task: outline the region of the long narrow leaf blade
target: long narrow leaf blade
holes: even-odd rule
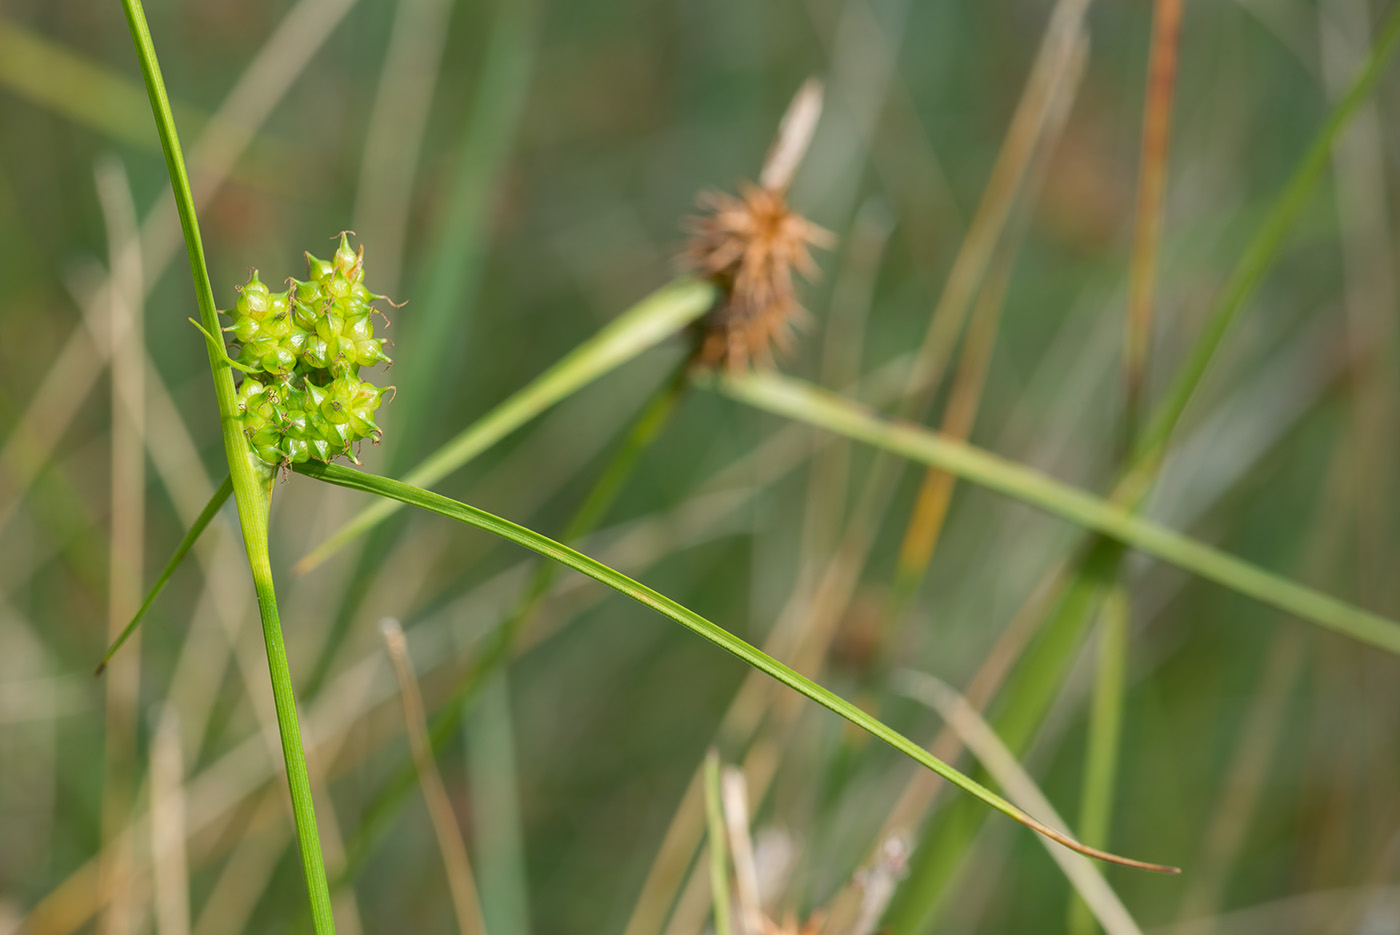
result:
[[[150,607],[163,590],[176,569],[232,493],[232,478],[227,474],[222,482],[179,544],[132,619],[106,652],[94,674],[100,676],[116,653],[135,630]]]
[[[405,482],[415,486],[430,486],[445,478],[533,417],[590,382],[678,332],[709,309],[715,296],[712,285],[683,279],[653,293],[576,348],[539,377],[472,424],[405,475]],[[295,569],[300,575],[314,568],[335,552],[397,511],[399,505],[385,499],[369,507],[296,563]]]
[[[464,503],[400,482],[337,465],[310,462],[294,466],[295,472],[340,486],[389,498],[471,525],[524,547],[575,570],[662,614],[787,686],[850,721],[1007,816],[1080,853],[1124,865],[1161,872],[1177,872],[1175,868],[1132,860],[1088,847],[1027,814],[1013,804],[927,752],[923,748],[835,694],[682,605],[587,556],[524,527]]]
[[[1061,482],[1039,472],[966,443],[951,440],[918,425],[885,418],[830,392],[774,373],[754,374],[725,378],[716,384],[727,395],[766,411],[808,423],[937,468],[978,485],[1029,504],[1302,619],[1388,651],[1400,655],[1400,624],[1275,574],[1143,518],[1125,508]]]

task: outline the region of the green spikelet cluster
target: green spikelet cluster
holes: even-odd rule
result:
[[[390,387],[379,388],[359,378],[360,367],[390,360],[374,332],[374,302],[385,298],[371,293],[363,284],[363,246],[353,251],[344,233],[330,262],[306,253],[309,281],[288,280],[288,290],[272,293],[253,270],[233,309],[223,312],[233,323],[222,330],[231,334],[241,349],[235,363],[247,374],[238,391],[239,417],[254,452],[261,461],[274,466],[314,459],[329,462],[342,455],[359,464],[353,446],[367,438],[377,444],[382,434],[373,417]]]

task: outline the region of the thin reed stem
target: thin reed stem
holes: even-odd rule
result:
[[[1077,830],[1083,839],[1099,847],[1107,846],[1115,798],[1120,750],[1130,617],[1130,600],[1125,585],[1120,582],[1106,596],[1099,623],[1095,678],[1089,724],[1089,741],[1086,747],[1084,780],[1081,789]],[[1067,927],[1072,935],[1093,935],[1094,923],[1089,906],[1080,898],[1071,897]]]
[[[239,427],[232,374],[224,348],[206,338],[206,346],[214,384],[227,460],[262,622],[280,736],[316,935],[334,935],[334,924],[289,668],[283,641],[268,551],[268,485],[272,477],[255,459]],[[154,46],[140,0],[122,0],[157,125],[184,237],[203,328],[213,335],[220,331],[189,180]]]
[[[728,872],[729,863],[725,822],[721,797],[721,774],[718,750],[712,747],[707,754],[704,763],[705,798],[708,834],[710,883],[712,896],[714,935],[730,935],[732,929]]]

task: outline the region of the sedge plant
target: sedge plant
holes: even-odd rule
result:
[[[359,367],[386,359],[373,327],[375,297],[364,285],[363,250],[353,251],[344,235],[332,261],[309,258],[308,281],[289,280],[287,291],[274,293],[254,275],[229,314],[233,323],[225,329],[219,322],[189,179],[151,35],[140,0],[122,0],[158,130],[179,215],[199,310],[198,328],[205,338],[229,473],[228,487],[235,501],[261,617],[283,755],[314,927],[318,935],[334,932],[329,891],[274,586],[268,546],[268,509],[279,472],[287,471],[411,505],[487,531],[581,573],[658,612],[882,740],[1005,815],[1081,853],[1146,869],[1171,872],[1174,868],[1127,859],[1083,846],[935,757],[882,722],[684,606],[569,547],[479,509],[408,484],[360,472],[332,463],[337,457],[355,458],[356,444],[380,437],[374,415],[391,388],[375,386],[360,376]],[[674,288],[659,298],[666,318],[690,315],[700,288]],[[731,304],[722,331],[731,336],[745,324],[742,315],[766,309]],[[746,208],[786,209],[762,203],[772,187],[745,194]],[[716,222],[721,230],[740,202],[717,201]],[[231,357],[219,335],[229,330],[241,346],[237,359]],[[706,272],[734,282],[728,268],[712,262]],[[756,327],[765,342],[773,336],[773,321],[765,320]],[[244,372],[242,386],[235,386],[233,370]],[[218,509],[219,493],[201,521]],[[732,342],[723,349],[732,362]]]

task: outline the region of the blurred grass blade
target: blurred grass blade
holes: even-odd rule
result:
[[[101,675],[115,654],[135,630],[146,612],[163,590],[175,570],[232,493],[232,478],[227,474],[224,479],[177,547],[130,622],[108,649],[95,671],[95,675]]]
[[[769,676],[856,725],[1012,819],[1080,853],[1129,866],[1162,872],[1176,872],[1174,868],[1128,859],[1091,848],[1045,824],[937,758],[869,714],[682,605],[583,554],[528,529],[474,507],[399,481],[368,474],[339,465],[310,462],[294,466],[295,472],[346,488],[386,497],[471,525],[531,550],[579,572],[660,613]]]
[[[145,124],[148,106],[144,87],[125,74],[110,70],[14,22],[0,19],[0,85],[77,123],[100,131],[115,140],[149,148],[158,148],[158,141],[152,140]],[[186,107],[181,109],[181,124],[186,126],[206,122],[203,114],[194,120]]]
[[[1035,470],[967,444],[950,440],[915,424],[887,420],[854,403],[819,388],[772,373],[757,373],[721,379],[714,384],[727,395],[766,411],[805,422],[937,468],[1097,532],[1192,573],[1318,625],[1400,655],[1400,624],[1269,572],[1139,516],[1124,507],[1069,486]]]
[[[501,176],[513,148],[534,65],[539,0],[501,0],[497,3],[458,150],[455,173],[445,207],[445,227],[436,240],[431,262],[414,297],[420,314],[413,316],[403,357],[403,395],[395,420],[395,430],[388,458],[393,473],[402,472],[407,458],[420,453],[409,444],[421,444],[429,421],[438,412],[438,393],[454,349],[460,349],[460,337],[471,330],[483,267],[489,245],[489,220],[501,189]]]
[[[1013,798],[1063,824],[1050,802],[1021,764],[967,699],[940,680],[928,674],[905,670],[897,674],[897,689],[934,709],[962,739],[968,748],[996,780]],[[1054,848],[1048,848],[1051,856],[1109,935],[1142,935],[1141,930],[1124,905],[1094,865]]]
[[[720,765],[718,751],[712,747],[705,758],[704,769],[705,799],[710,859],[710,878],[713,908],[713,927],[715,935],[731,935],[731,924],[728,876],[728,859],[725,824],[722,809],[720,783]]]
[[[714,298],[712,285],[683,279],[654,292],[578,347],[536,379],[486,414],[406,474],[403,481],[411,486],[429,487],[451,474],[530,419],[587,384],[674,334],[708,310]],[[386,499],[366,509],[295,564],[296,573],[304,573],[320,565],[326,558],[397,511],[399,505]]]
[[[1080,802],[1077,830],[1086,842],[1101,847],[1107,845],[1112,819],[1119,765],[1131,605],[1126,587],[1120,580],[1107,595],[1099,623],[1095,681],[1089,721],[1089,739],[1085,755],[1085,770]],[[1089,907],[1083,900],[1071,897],[1067,929],[1073,935],[1092,935],[1095,930]]]
[[[1166,444],[1231,325],[1273,263],[1280,246],[1327,169],[1339,137],[1363,103],[1370,97],[1400,38],[1400,3],[1395,3],[1370,54],[1343,97],[1335,105],[1236,266],[1207,319],[1206,327],[1183,363],[1135,449],[1134,462],[1157,461],[1165,452]]]

